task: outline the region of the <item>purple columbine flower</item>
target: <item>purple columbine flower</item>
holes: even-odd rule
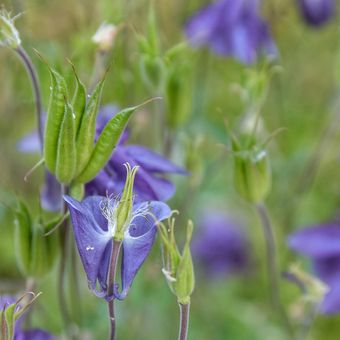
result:
[[[135,178],[134,189],[137,201],[145,201],[149,200],[166,201],[170,199],[175,193],[175,185],[169,180],[163,177],[167,174],[176,174],[187,175],[188,173],[182,168],[177,166],[161,155],[145,147],[138,145],[125,145],[128,138],[128,131],[125,130],[111,158],[103,170],[90,182],[86,186],[86,195],[100,195],[104,196],[108,193],[117,195],[124,188],[126,170],[123,164],[128,163],[133,167],[140,166]],[[98,116],[97,125],[97,135],[98,137],[107,122],[119,111],[114,105],[108,105],[101,108]]]
[[[119,205],[119,198],[111,197],[91,196],[80,202],[68,196],[64,196],[70,211],[77,247],[87,276],[89,287],[97,296],[108,299],[113,298],[107,295],[107,286],[108,280],[109,264],[113,248],[113,239],[116,227],[117,209]],[[128,292],[137,273],[150,251],[154,241],[157,229],[156,222],[168,218],[171,214],[171,210],[165,203],[154,201],[138,203],[133,206],[132,213],[129,223],[126,227],[122,244],[123,250],[121,268],[121,292],[119,293],[117,287],[114,295],[118,299],[124,299]]]
[[[309,25],[318,27],[323,25],[327,23],[333,16],[335,12],[335,7],[336,5],[334,0],[298,0],[298,4],[301,14],[305,20]]]
[[[211,212],[203,217],[202,222],[199,226],[196,236],[193,238],[192,245],[193,258],[198,262],[205,273],[216,278],[227,276],[231,274],[240,273],[249,268],[250,262],[250,246],[246,236],[242,228],[229,217],[219,212]]]
[[[185,32],[191,44],[196,47],[207,46],[216,54],[224,56],[231,56],[243,63],[248,64],[254,63],[260,54],[263,53],[272,58],[277,55],[277,50],[269,32],[268,26],[259,14],[259,0],[220,0],[202,9],[190,19],[185,28]]]
[[[330,314],[340,313],[340,222],[331,222],[300,230],[289,236],[288,241],[289,247],[298,252],[310,258],[315,272],[318,277],[327,284],[330,290],[326,295],[320,307],[321,313]]]
[[[124,163],[128,163],[132,166],[139,165],[139,170],[136,176],[134,189],[137,201],[145,201],[150,200],[165,201],[171,198],[175,192],[175,186],[172,181],[168,180],[164,176],[171,173],[185,175],[189,174],[185,170],[177,166],[159,154],[145,147],[138,145],[125,145],[128,138],[128,131],[124,130],[119,142],[112,156],[105,168],[90,182],[86,186],[86,196],[95,195],[99,195],[104,196],[108,194],[116,194],[120,193],[124,185],[125,175],[125,170]],[[44,209],[50,211],[59,211],[62,205],[61,192],[61,187],[53,175],[46,171],[45,176],[45,183],[41,192],[41,202]],[[41,151],[37,132],[35,131],[22,138],[17,144],[18,150],[25,153],[33,153]],[[97,119],[97,133],[97,138],[108,121],[119,111],[117,107],[109,104],[100,108]]]

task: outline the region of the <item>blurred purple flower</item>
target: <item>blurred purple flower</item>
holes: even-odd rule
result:
[[[271,58],[276,57],[277,51],[275,44],[272,39],[269,32],[268,26],[261,17],[259,13],[259,0],[220,0],[202,9],[190,19],[185,28],[185,32],[191,44],[196,47],[207,46],[216,54],[224,56],[231,56],[243,63],[248,64],[254,63],[260,54],[263,53]]]
[[[113,298],[107,295],[107,284],[108,280],[109,264],[113,248],[113,230],[108,225],[108,221],[104,216],[102,209],[103,205],[109,198],[98,196],[91,196],[80,202],[70,197],[64,196],[65,200],[68,204],[71,215],[75,238],[78,250],[87,276],[89,287],[97,296],[108,299]],[[122,246],[123,248],[121,270],[121,280],[122,285],[121,292],[115,286],[115,298],[124,300],[137,273],[150,251],[154,241],[157,230],[156,221],[160,221],[171,216],[171,210],[165,203],[154,201],[135,204],[133,208],[133,215],[130,223],[124,235]],[[111,199],[107,204],[112,204],[112,209],[115,209],[115,200]]]
[[[22,330],[22,324],[26,315],[24,314],[15,322],[14,331],[14,336],[13,340],[53,340],[56,338],[46,331],[40,329],[36,329]],[[0,296],[0,311],[4,310],[10,305],[16,303],[17,299],[13,296],[8,295]],[[19,311],[21,308],[19,303],[15,308],[15,312]],[[1,330],[0,333],[1,335]]]
[[[223,277],[232,274],[244,272],[250,266],[250,246],[244,231],[231,219],[225,215],[219,212],[211,213],[204,216],[196,235],[193,239],[192,244],[192,249],[193,257],[201,266],[205,273],[214,277]]]
[[[340,222],[331,222],[299,230],[288,237],[288,242],[289,247],[298,252],[309,257],[311,260],[316,275],[329,286],[330,290],[326,295],[320,307],[321,313],[330,314],[340,313]]]
[[[335,7],[336,5],[334,0],[298,0],[298,3],[301,14],[305,20],[309,25],[316,26],[321,26],[327,23],[331,19],[335,12]]]
[[[189,174],[185,170],[177,166],[159,154],[145,147],[138,145],[124,145],[128,138],[128,131],[125,130],[111,158],[103,170],[99,173],[95,179],[86,185],[86,195],[99,195],[104,196],[107,194],[116,194],[120,193],[124,185],[125,181],[126,170],[123,164],[128,163],[133,167],[138,165],[139,169],[135,177],[134,190],[137,201],[145,201],[150,200],[165,201],[171,198],[175,192],[175,186],[171,181],[164,178],[164,175],[171,173],[185,175]],[[98,116],[97,125],[97,136],[101,132],[108,120],[111,119],[118,110],[114,105],[108,105],[101,108]]]

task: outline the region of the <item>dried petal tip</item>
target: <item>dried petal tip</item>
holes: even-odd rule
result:
[[[98,47],[100,51],[106,52],[110,50],[114,44],[115,38],[119,30],[119,26],[113,25],[114,24],[110,24],[103,22],[100,26],[94,35],[93,34],[92,40]]]
[[[0,46],[6,46],[14,49],[18,48],[21,44],[19,33],[15,27],[14,22],[18,16],[18,15],[12,18],[11,17],[9,12],[8,12],[4,9],[3,8],[0,12]]]

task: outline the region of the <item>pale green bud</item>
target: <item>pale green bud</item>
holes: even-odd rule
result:
[[[18,48],[21,44],[19,33],[15,27],[14,22],[17,17],[17,16],[13,18],[10,17],[10,13],[3,9],[3,10],[0,11],[0,46],[6,46],[14,49]]]
[[[163,245],[163,262],[165,266],[162,271],[167,281],[171,291],[175,294],[179,303],[184,304],[188,304],[190,301],[190,297],[194,289],[195,284],[194,271],[190,248],[190,244],[193,230],[193,222],[188,220],[186,240],[182,253],[179,252],[174,235],[174,225],[175,221],[173,218],[169,224],[169,228],[167,228],[162,224],[159,225],[160,234]]]
[[[266,198],[270,191],[271,187],[271,169],[267,150],[263,147],[259,147],[255,145],[245,150],[241,149],[236,140],[233,140],[232,146],[234,157],[234,184],[237,191],[244,199],[250,203],[256,204],[261,202]]]

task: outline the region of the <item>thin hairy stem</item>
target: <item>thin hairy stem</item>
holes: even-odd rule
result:
[[[180,313],[180,324],[179,331],[178,340],[185,340],[187,339],[188,331],[189,320],[190,312],[190,303],[184,304],[179,303]]]
[[[111,257],[109,270],[108,277],[108,296],[113,296],[114,289],[116,281],[116,277],[117,265],[120,251],[122,242],[114,240],[113,243],[113,249]],[[116,324],[114,304],[114,297],[112,297],[112,299],[108,302],[108,306],[110,326],[110,335],[109,339],[114,340],[115,338],[116,328]]]
[[[24,48],[20,45],[15,51],[17,52],[25,67],[31,81],[34,94],[35,98],[36,112],[38,129],[38,133],[41,151],[43,147],[43,131],[42,114],[43,114],[42,110],[41,93],[40,86],[36,70],[32,61],[29,56],[26,52]]]

